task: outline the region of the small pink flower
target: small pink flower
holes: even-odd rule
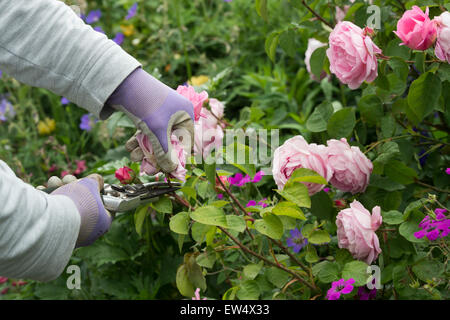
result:
[[[197,288],[195,291],[195,297],[192,298],[192,300],[207,300],[207,298],[205,298],[201,299],[200,294],[200,288]]]
[[[223,118],[224,112],[224,105],[216,99],[209,99],[209,104],[211,108],[211,111],[205,108],[201,108],[200,117],[196,121],[194,125],[194,136],[195,140],[194,147],[194,153],[206,158],[214,148],[216,152],[222,149],[224,135],[223,126],[219,121],[219,119]]]
[[[141,133],[136,136],[139,145],[144,153],[144,157],[141,164],[141,171],[146,174],[153,175],[161,171],[157,163],[153,148],[151,142],[145,134]],[[184,149],[182,144],[176,135],[172,134],[171,137],[171,143],[176,156],[178,161],[178,166],[174,171],[170,173],[171,176],[177,179],[184,181],[187,170],[185,170],[187,153]]]
[[[338,189],[345,192],[350,192],[354,194],[365,191],[368,185],[373,168],[371,161],[362,153],[358,147],[350,146],[344,137],[340,140],[331,139],[327,141],[328,149],[328,164],[333,170],[333,176],[330,180],[331,184]]]
[[[312,170],[323,177],[327,182],[331,179],[333,172],[327,161],[327,151],[326,147],[322,145],[310,144],[301,136],[296,136],[286,141],[282,146],[281,146],[275,150],[272,171],[274,179],[279,189],[282,190],[294,171],[299,168],[304,168]],[[310,197],[311,196],[321,191],[326,186],[321,184],[311,183],[304,183],[308,189]]]
[[[338,23],[329,36],[329,47],[327,50],[327,55],[330,62],[330,71],[337,76],[342,83],[347,84],[351,90],[359,88],[364,81],[371,83],[378,77],[378,64],[376,54],[382,54],[381,49],[374,44],[372,40],[363,29],[348,21],[344,21]]]
[[[0,284],[2,284],[8,281],[8,278],[4,277],[0,277]]]
[[[80,174],[87,170],[86,161],[87,160],[76,160],[76,163],[77,167],[75,171],[74,172],[75,175],[79,175]]]
[[[123,184],[131,184],[135,177],[134,175],[134,171],[130,168],[126,166],[123,167],[118,169],[117,169],[115,173],[115,177]]]
[[[397,24],[397,31],[393,32],[403,41],[402,45],[405,45],[414,50],[420,50],[424,51],[432,46],[436,39],[437,31],[436,23],[430,20],[429,15],[429,9],[427,6],[425,14],[418,6],[413,6],[411,10],[407,10]]]
[[[450,63],[450,12],[446,11],[439,16],[434,18],[434,22],[436,23],[437,27],[437,39],[436,43],[435,52],[436,56],[441,60]]]
[[[369,264],[376,260],[381,250],[379,244],[379,240],[375,232],[378,229],[382,222],[382,218],[380,213],[381,209],[378,205],[372,209],[372,214],[359,202],[355,200],[350,205],[350,207],[339,212],[336,220],[338,244],[339,248],[343,248],[348,249],[355,259],[361,260]]]
[[[195,121],[199,120],[201,112],[203,105],[208,99],[208,93],[205,91],[200,92],[202,93],[197,93],[194,88],[193,86],[187,85],[189,86],[179,85],[176,91],[183,96],[193,103],[194,109],[194,111]]]

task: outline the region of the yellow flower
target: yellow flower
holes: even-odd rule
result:
[[[204,75],[199,75],[201,76],[195,76],[191,77],[190,81],[189,81],[191,85],[196,86],[202,86],[200,85],[204,84],[209,81],[209,77]]]
[[[135,32],[134,25],[122,25],[120,26],[122,31],[124,35],[128,37],[134,34]]]
[[[55,129],[56,125],[55,120],[48,118],[47,117],[44,121],[40,121],[37,126],[39,134],[42,135],[48,135],[52,133]]]

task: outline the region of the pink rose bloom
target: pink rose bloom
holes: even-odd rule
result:
[[[411,10],[407,10],[397,24],[397,31],[393,32],[403,41],[402,45],[405,45],[414,50],[421,50],[423,51],[431,47],[436,39],[437,33],[437,29],[436,25],[429,17],[429,9],[428,6],[425,13],[417,6],[413,6]]]
[[[333,170],[333,175],[329,182],[339,190],[354,194],[365,191],[370,179],[373,168],[371,161],[362,153],[358,147],[350,146],[345,138],[340,139],[342,140],[336,140],[332,139],[327,142],[328,148],[328,164]]]
[[[450,63],[450,14],[448,11],[443,13],[438,17],[435,17],[434,20],[437,26],[437,40],[435,49],[435,53],[438,58],[443,61]]]
[[[375,232],[378,229],[382,222],[382,218],[380,213],[381,209],[378,205],[372,209],[372,216],[370,213],[362,204],[355,200],[350,204],[350,208],[345,209],[339,212],[336,219],[338,244],[339,248],[348,249],[354,258],[365,262],[370,265],[378,256],[381,251],[379,244],[379,240]]]
[[[194,141],[194,150],[195,154],[202,154],[205,159],[209,155],[214,147],[216,151],[222,149],[224,134],[223,127],[220,123],[217,118],[222,118],[224,114],[224,105],[216,99],[210,99],[209,102],[211,109],[211,111],[205,108],[202,108],[201,113],[201,117],[195,122],[194,127],[195,132]]]
[[[202,93],[197,93],[194,88],[193,86],[187,85],[189,86],[179,85],[176,91],[190,101],[191,101],[194,107],[194,114],[196,122],[200,117],[200,115],[204,102],[208,101],[208,93],[205,91],[200,92]]]
[[[322,145],[310,144],[301,136],[296,136],[286,141],[282,146],[281,146],[275,150],[272,171],[274,179],[279,189],[283,189],[286,183],[297,168],[302,168],[311,169],[329,181],[333,174],[332,170],[327,162],[327,152],[326,147]],[[310,196],[322,190],[326,186],[324,185],[312,183],[303,183],[307,186]]]
[[[308,45],[307,49],[305,53],[305,62],[307,70],[310,74],[311,78],[316,81],[318,80],[316,76],[311,72],[310,60],[312,55],[316,49],[326,46],[328,45],[319,41],[311,37],[308,41]],[[321,80],[326,77],[326,72],[322,70],[321,77],[320,81]]]
[[[117,169],[115,173],[115,177],[123,184],[130,184],[134,179],[134,173],[132,169],[126,166],[124,166],[124,167]]]
[[[157,163],[152,145],[150,141],[146,135],[141,133],[136,136],[139,145],[143,151],[144,155],[141,165],[141,172],[149,175],[153,175],[161,171]],[[185,169],[186,163],[186,159],[187,153],[176,135],[172,134],[171,137],[171,141],[173,148],[174,152],[175,152],[179,162],[177,168],[169,174],[174,178],[184,181],[187,170]]]
[[[376,54],[381,54],[382,52],[372,41],[372,39],[366,34],[372,32],[370,28],[363,29],[348,21],[338,22],[335,28],[331,33],[329,39],[329,48],[326,52],[330,62],[330,71],[337,76],[342,83],[347,84],[351,90],[358,89],[364,81],[371,82],[375,80],[378,75],[377,69],[378,65]]]

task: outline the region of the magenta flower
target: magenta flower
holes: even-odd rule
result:
[[[326,187],[322,190],[327,193],[330,192],[331,189],[327,187]]]
[[[339,300],[341,294],[348,294],[352,292],[353,288],[353,283],[356,281],[352,278],[351,278],[347,280],[341,279],[332,283],[332,287],[328,290],[326,298],[329,300]]]
[[[250,207],[258,205],[257,204],[255,200],[250,200],[246,205],[246,207]]]
[[[262,177],[263,175],[264,177],[264,172],[262,171],[258,171],[255,175],[252,181],[250,182],[255,183],[257,183],[261,181]]]
[[[436,216],[436,220],[432,220],[430,216],[426,216],[419,224],[420,231],[415,232],[414,235],[418,240],[426,236],[430,241],[434,241],[439,238],[443,238],[447,236],[450,232],[450,220],[445,215],[446,209],[435,209]]]
[[[100,20],[101,16],[102,15],[101,10],[96,10],[89,12],[88,16],[87,16],[85,21],[87,24],[91,24],[96,22]]]
[[[290,230],[291,237],[287,238],[286,242],[288,246],[288,247],[292,247],[294,252],[297,253],[306,245],[307,245],[308,241],[307,239],[303,237],[301,231],[296,228],[292,230]]]
[[[446,170],[446,174],[450,175],[450,168],[447,168]]]
[[[134,3],[130,9],[128,10],[128,14],[125,18],[125,20],[128,20],[132,18],[136,15],[138,6],[138,3]]]
[[[0,284],[2,284],[8,281],[8,278],[4,277],[0,277]]]
[[[222,195],[224,194],[217,194],[217,198],[220,200],[222,200],[224,196]]]
[[[230,185],[234,185],[240,187],[248,183],[257,183],[261,180],[264,173],[263,171],[260,171],[255,174],[254,178],[251,178],[248,174],[244,177],[242,173],[237,173],[233,176],[228,177],[228,181]]]

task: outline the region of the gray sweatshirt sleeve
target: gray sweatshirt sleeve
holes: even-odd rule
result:
[[[57,94],[67,98],[72,102],[94,114],[101,119],[106,119],[113,111],[104,107],[104,103],[125,78],[141,64],[119,46],[103,34],[95,31],[78,17],[72,9],[59,0],[0,0],[0,69],[9,75],[26,84],[47,89]]]
[[[107,118],[112,110],[104,109],[104,103],[125,78],[141,64],[104,35],[95,31],[87,25],[64,3],[54,0],[0,0],[0,69],[23,83],[47,89],[66,98],[89,111],[101,119]],[[18,179],[4,162],[0,161],[0,276],[48,281],[58,277],[69,260],[75,245],[80,225],[80,218],[76,207],[72,200],[64,196],[49,196]]]
[[[0,159],[0,276],[43,281],[53,280],[62,273],[72,254],[77,239],[81,221],[80,216],[75,205],[70,198],[58,195],[49,195],[35,189],[17,178],[8,166]]]

